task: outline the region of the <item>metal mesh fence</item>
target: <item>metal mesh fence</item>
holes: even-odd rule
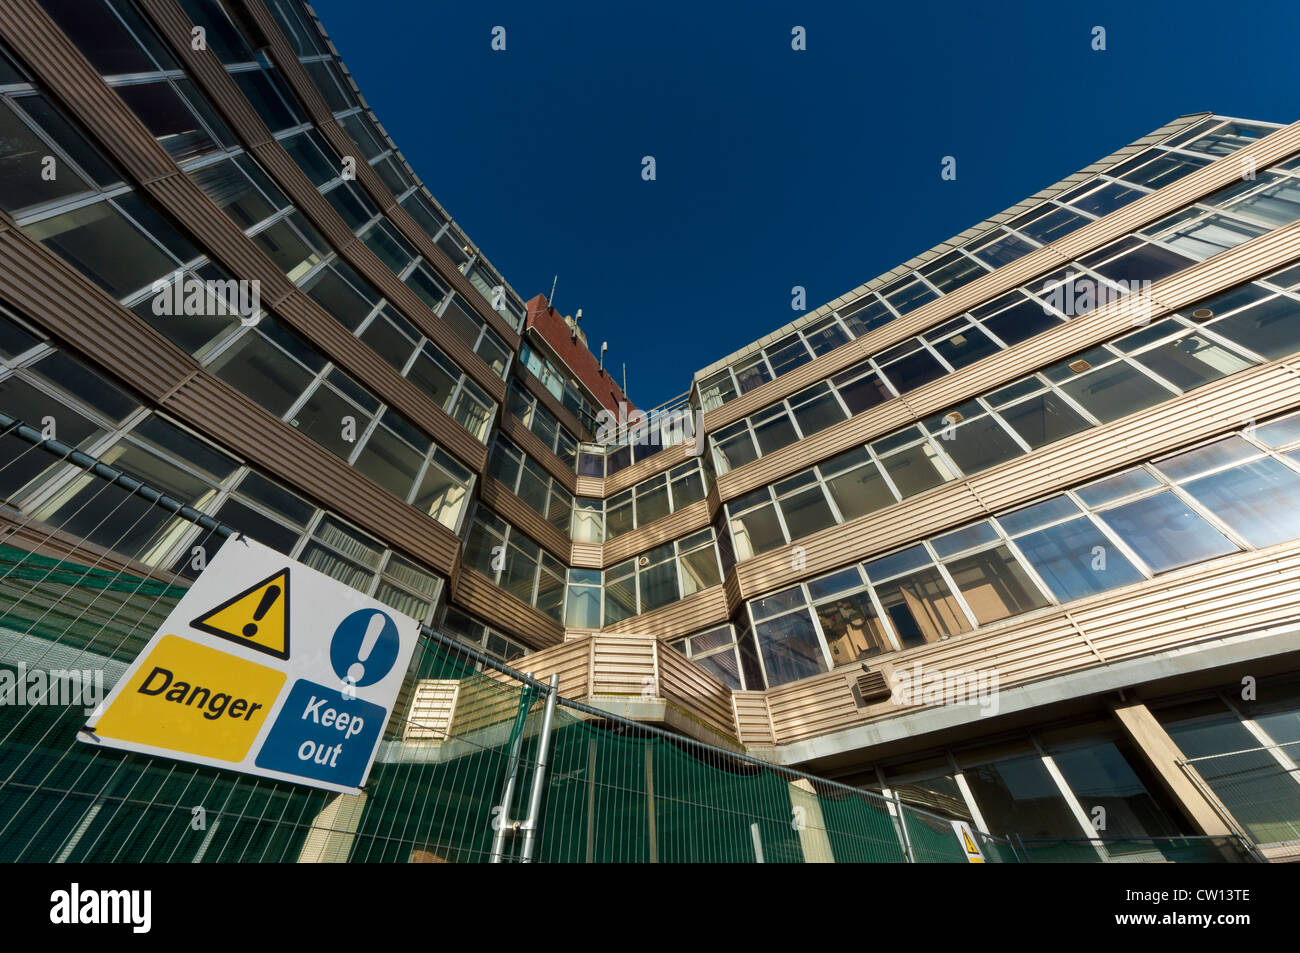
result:
[[[1277,853],[1300,854],[1300,772],[1296,759],[1300,757],[1300,742],[1290,742],[1191,758],[1181,762],[1184,769],[1232,828],[1258,845],[1272,847]]]
[[[339,861],[474,862],[523,859],[529,839],[532,860],[554,862],[965,862],[965,854],[948,821],[886,798],[703,744],[566,699],[557,700],[544,750],[547,685],[425,627],[363,794],[341,795],[181,762],[87,746],[74,740],[88,713],[90,686],[107,693],[188,588],[189,579],[157,566],[156,554],[176,539],[179,525],[226,537],[233,532],[190,507],[9,419],[0,421],[1,470],[38,473],[57,456],[80,468],[79,507],[53,526],[6,507],[0,520],[0,667],[23,691],[0,706],[0,861]],[[980,834],[989,860],[1016,859],[1006,842]],[[529,799],[535,785],[538,808],[530,825]],[[512,775],[514,797],[503,805],[503,794]]]

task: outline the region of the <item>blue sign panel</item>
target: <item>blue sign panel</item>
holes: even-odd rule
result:
[[[352,787],[360,786],[388,716],[385,708],[304,679],[299,679],[292,689],[256,758],[259,767]]]

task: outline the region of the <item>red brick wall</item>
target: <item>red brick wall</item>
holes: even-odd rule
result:
[[[602,406],[617,414],[619,402],[628,400],[607,369],[602,372],[598,360],[580,338],[574,337],[563,317],[550,306],[544,294],[539,294],[526,303],[525,333],[530,327],[567,366],[574,377],[585,386]],[[629,403],[628,413],[633,409]]]

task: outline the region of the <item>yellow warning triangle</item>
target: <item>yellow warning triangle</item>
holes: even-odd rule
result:
[[[971,862],[982,862],[983,859],[980,851],[973,841],[967,829],[962,828],[961,831],[965,849]]]
[[[242,591],[191,622],[191,626],[201,631],[224,638],[287,661],[290,652],[289,629],[289,567],[286,568]]]

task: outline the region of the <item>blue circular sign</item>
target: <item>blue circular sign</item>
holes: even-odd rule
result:
[[[378,609],[363,609],[349,614],[338,625],[333,635],[330,650],[331,665],[341,680],[354,686],[363,687],[376,683],[385,677],[393,667],[399,654],[400,638],[396,624],[388,614]]]

